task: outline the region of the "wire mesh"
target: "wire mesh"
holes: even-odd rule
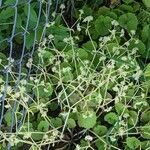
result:
[[[60,0],[0,0],[0,13],[7,16],[0,16],[5,18],[4,19],[0,21],[2,27],[6,24],[7,28],[3,31],[11,29],[10,33],[6,34],[3,38],[0,39],[0,50],[4,52],[8,58],[8,64],[4,67],[6,68],[1,69],[1,73],[5,78],[5,85],[3,91],[0,96],[0,130],[2,130],[4,117],[6,111],[5,104],[5,100],[8,92],[8,88],[10,84],[10,78],[12,77],[11,73],[12,69],[16,73],[15,82],[13,86],[13,89],[14,93],[18,91],[18,88],[21,80],[24,79],[28,80],[30,77],[30,73],[32,72],[32,68],[28,69],[26,74],[24,76],[23,71],[23,67],[25,63],[25,59],[27,59],[32,58],[34,51],[35,53],[36,48],[36,44],[44,39],[46,35],[46,31],[47,25],[51,21],[52,15],[51,16],[52,12],[57,12],[59,1]],[[26,108],[24,107],[19,111],[21,114],[21,118],[17,120],[16,128],[15,125],[16,121],[15,114],[19,106],[19,101],[18,103],[17,98],[11,109],[11,124],[7,132],[12,133],[12,132],[17,133],[23,123],[23,121],[26,115]],[[27,46],[30,41],[29,42],[30,35],[33,35],[32,40],[29,47]],[[8,144],[8,145],[8,150],[10,150],[12,145]],[[17,39],[20,39],[21,41],[17,43]],[[40,28],[40,35],[38,35],[39,33],[39,26]],[[3,32],[2,28],[1,30],[0,28],[1,32]],[[6,47],[3,49],[4,45]],[[9,21],[10,22],[5,22],[5,21]],[[36,4],[36,8],[34,7]],[[22,11],[24,11],[23,15]],[[20,14],[22,13],[22,17]]]

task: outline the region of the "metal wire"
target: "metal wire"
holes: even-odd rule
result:
[[[51,18],[52,8],[51,10],[52,5],[54,7],[54,11],[57,12],[59,3],[59,0],[44,0],[46,1],[38,0],[24,0],[26,1],[21,0],[17,0],[10,5],[5,5],[5,1],[0,0],[0,12],[7,8],[12,8],[14,11],[13,17],[13,21],[11,35],[10,37],[4,37],[6,38],[0,41],[0,45],[2,45],[6,41],[9,49],[8,61],[9,60],[7,65],[4,70],[0,70],[3,75],[5,78],[5,83],[3,92],[1,97],[0,98],[0,131],[3,125],[3,122],[6,109],[5,106],[5,101],[9,84],[10,70],[10,68],[12,64],[11,60],[15,58],[13,58],[13,53],[15,53],[15,45],[16,45],[15,41],[15,37],[20,36],[20,38],[23,38],[22,46],[23,47],[18,50],[22,52],[20,53],[18,57],[12,65],[16,65],[17,73],[17,79],[13,88],[14,92],[18,92],[18,85],[19,85],[22,78],[24,78],[27,80],[29,79],[32,69],[33,68],[29,68],[26,77],[22,76],[22,69],[24,65],[24,59],[28,57],[32,58],[34,53],[36,49],[37,37],[38,29],[42,16],[41,18],[42,14],[44,17],[45,14],[45,21],[43,24],[43,29],[42,34],[40,38],[41,40],[45,38],[47,25],[49,22]],[[16,100],[13,105],[11,109],[11,125],[9,131],[10,132],[18,132],[15,130],[19,130],[23,123],[24,118],[27,112],[25,108],[24,108],[19,112],[23,115],[22,116],[18,121],[17,129],[14,130],[15,121],[15,113],[19,104],[17,100]],[[20,6],[22,7],[27,6],[27,12],[25,26],[24,30],[22,32],[18,32],[16,27],[17,25],[18,17]],[[31,4],[36,2],[38,8],[36,12],[37,14],[37,21],[35,26],[32,30],[29,28],[29,24],[31,15]],[[34,40],[30,49],[30,52],[26,47],[26,43],[27,35],[31,33],[32,31],[34,34]],[[12,145],[8,144],[8,148],[6,149],[10,150]],[[42,9],[47,13],[43,14]]]

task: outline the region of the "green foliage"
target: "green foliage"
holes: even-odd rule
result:
[[[47,132],[49,129],[49,123],[46,121],[40,121],[40,124],[39,122],[37,129],[39,130],[37,131]]]
[[[110,124],[114,124],[118,121],[118,117],[115,113],[111,112],[107,114],[106,114],[104,118],[104,120],[108,122]]]
[[[149,40],[149,26],[150,14],[148,1],[139,2],[134,0],[112,1],[107,4],[104,0],[98,1],[93,0],[89,1],[78,0],[70,1],[64,0],[65,5],[61,5],[61,0],[57,4],[53,2],[50,7],[50,12],[48,12],[49,3],[45,1],[32,1],[18,0],[17,5],[15,0],[7,0],[2,3],[0,14],[0,99],[5,92],[5,99],[0,101],[0,111],[4,110],[4,117],[2,121],[0,139],[0,148],[5,150],[9,143],[12,147],[12,150],[24,149],[37,150],[47,149],[48,145],[53,149],[99,149],[97,150],[109,149],[113,150],[118,149],[133,150],[140,149],[144,150],[149,148],[150,130],[150,116],[149,101],[150,87]],[[25,45],[23,60],[20,63],[22,50]],[[12,56],[8,53],[13,49]],[[11,40],[12,31],[15,31]],[[40,6],[42,7],[40,15]]]
[[[143,127],[142,125],[141,131],[142,137],[144,137],[146,139],[150,139],[150,133],[149,135],[150,131],[150,123],[145,124]]]
[[[53,88],[51,84],[52,83],[46,83],[42,82],[37,86],[35,86],[34,90],[36,97],[45,98],[51,96],[53,92]]]
[[[12,121],[11,114],[12,116],[12,111],[8,111],[7,114],[6,112],[4,118],[7,124],[7,126],[10,126]]]
[[[147,111],[142,113],[141,118],[142,122],[146,122],[145,123],[149,122],[150,118],[150,110]]]
[[[140,146],[140,141],[135,137],[128,137],[126,140],[127,146],[131,149],[135,150],[136,149]]]
[[[98,125],[94,127],[93,131],[99,136],[101,136],[106,135],[107,131],[107,127],[106,127],[102,125]]]
[[[143,28],[141,35],[143,42],[146,42],[148,38],[149,32],[149,25],[145,25]]]
[[[137,116],[137,112],[131,110],[130,112],[129,110],[129,116],[130,116],[128,120],[129,125],[135,125],[137,120],[138,114]]]
[[[26,4],[26,6],[24,8],[25,15],[28,16],[29,11],[30,13],[29,19],[30,18],[29,20],[35,22],[37,22],[37,18],[38,20],[37,15],[34,9],[32,9],[34,8],[30,6],[29,8]]]
[[[136,31],[137,29],[138,21],[136,15],[132,13],[128,13],[124,14],[120,16],[118,21],[121,27],[125,28],[128,32],[132,31],[132,30]]]
[[[146,67],[144,74],[144,77],[147,79],[145,80],[150,80],[150,65],[149,63]]]
[[[142,0],[142,2],[143,2],[145,6],[149,8],[150,6],[150,2],[147,0]]]
[[[128,111],[126,107],[123,103],[119,102],[115,104],[115,108],[117,113],[119,114],[117,115],[121,115],[127,113],[128,113]]]
[[[78,114],[78,122],[79,126],[87,129],[93,128],[96,123],[97,118],[95,112],[93,111],[85,111],[85,112]]]
[[[111,28],[112,27],[111,24],[112,19],[110,17],[101,15],[102,16],[99,16],[96,20],[94,24],[95,24],[95,28],[97,33],[101,36],[105,36],[105,35],[109,34],[109,31]]]
[[[74,119],[70,118],[69,118],[67,122],[68,127],[71,128],[75,128],[76,127],[76,123]]]

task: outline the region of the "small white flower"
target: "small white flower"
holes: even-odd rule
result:
[[[54,39],[54,35],[51,34],[47,37],[51,40]]]
[[[114,92],[115,90],[115,92],[119,91],[119,88],[116,86],[112,88]]]
[[[31,133],[30,132],[26,132],[23,137],[23,139],[27,139],[31,137]]]
[[[113,136],[110,136],[110,140],[113,142],[117,141],[115,140],[117,139]]]
[[[61,4],[60,7],[60,9],[63,9],[61,10],[65,9],[65,5],[63,4]]]
[[[82,21],[85,22],[89,22],[93,20],[93,16],[88,16]]]
[[[55,10],[52,14],[52,18],[53,16],[55,19],[56,14]]]
[[[122,136],[126,133],[125,132],[123,128],[119,128],[119,135]]]
[[[47,111],[41,111],[41,116],[45,118],[47,115]]]
[[[80,11],[79,9],[80,15],[84,14],[84,12],[81,8]]]
[[[77,25],[77,31],[81,32],[79,31],[81,31],[81,27],[79,23]]]
[[[15,98],[19,98],[20,97],[20,93],[18,92],[17,91],[14,95]]]
[[[78,40],[80,39],[79,36],[75,36],[75,39]]]
[[[14,59],[12,58],[7,58],[7,59],[10,63],[14,63]]]
[[[19,82],[23,85],[26,85],[27,83],[28,82],[24,79],[23,79]]]
[[[140,80],[139,79],[143,72],[142,70],[138,70],[135,74],[134,73],[132,77],[136,80]]]
[[[127,57],[125,56],[124,55],[121,59],[121,60],[126,61],[127,61]]]
[[[132,30],[130,31],[132,35],[135,35],[136,32],[134,31],[136,30]]]
[[[63,118],[66,118],[68,114],[67,112],[63,112],[59,114],[62,115]]]
[[[64,37],[63,42],[68,43],[70,40],[70,38],[65,38]]]
[[[54,137],[58,136],[59,132],[57,129],[55,130],[54,130],[52,134],[53,134]]]
[[[81,150],[81,148],[79,144],[77,144],[75,150]]]
[[[23,97],[23,101],[26,102],[30,101],[29,100],[29,97]]]
[[[127,90],[128,88],[128,86],[126,84],[124,87],[124,90]]]
[[[130,115],[127,113],[126,112],[123,116],[124,118],[128,118]]]
[[[107,36],[103,37],[103,42],[106,43],[111,40],[110,36]]]
[[[117,103],[119,102],[119,100],[118,96],[114,98],[116,104]]]
[[[7,88],[7,93],[10,94],[12,93],[12,88],[13,87],[9,86]]]
[[[24,86],[20,86],[19,89],[21,93],[25,93],[26,89]]]
[[[57,68],[56,67],[52,67],[52,71],[55,72],[57,71]]]
[[[84,114],[83,115],[82,113],[82,116],[85,120],[88,116]]]
[[[6,107],[4,108],[8,108],[7,109],[12,107],[10,106],[12,105],[8,104],[4,106]]]
[[[141,93],[142,100],[144,97],[145,99],[145,93]]]
[[[74,113],[78,112],[77,111],[77,108],[75,106],[72,111]]]
[[[85,140],[88,141],[92,141],[93,139],[93,137],[89,135],[87,135],[86,137],[85,135]]]
[[[136,47],[132,49],[132,54],[131,52],[132,56],[134,53],[135,55],[138,50],[138,48]]]
[[[48,93],[49,91],[45,88],[44,87],[44,92]]]
[[[112,107],[109,107],[104,110],[106,112],[110,112],[112,109]]]
[[[35,79],[32,77],[30,77],[30,80],[33,81]]]
[[[55,25],[55,21],[51,21],[53,22],[50,22],[51,26]]]
[[[50,23],[46,23],[45,27],[46,26],[48,29],[50,27]]]
[[[123,44],[128,47],[130,45],[129,41],[128,41]]]
[[[135,42],[135,44],[138,44],[139,42],[138,38]]]
[[[102,61],[106,60],[106,56],[102,56],[100,59],[100,61]]]
[[[112,25],[117,26],[119,25],[118,21],[114,20],[111,22]]]
[[[125,97],[126,95],[126,93],[124,92],[122,92],[122,97]]]
[[[109,32],[113,35],[111,36],[115,36],[116,32],[116,30],[114,29]]]
[[[63,68],[62,71],[64,73],[71,71],[71,67],[65,67],[67,68]]]
[[[125,33],[124,29],[121,29],[121,32],[120,37],[123,37]]]
[[[45,134],[43,137],[44,140],[48,140],[49,139],[48,135]]]

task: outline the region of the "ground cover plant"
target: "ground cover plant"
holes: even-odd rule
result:
[[[150,28],[150,2],[146,0],[141,1],[129,0],[115,1],[91,0],[86,2],[81,0],[63,1],[27,1],[7,0],[2,3],[2,7],[0,13],[0,20],[2,28],[0,28],[0,68],[1,72],[0,77],[0,144],[0,149],[5,150],[50,150],[136,150],[150,150],[150,103],[149,99],[150,85],[150,38],[149,34]]]

